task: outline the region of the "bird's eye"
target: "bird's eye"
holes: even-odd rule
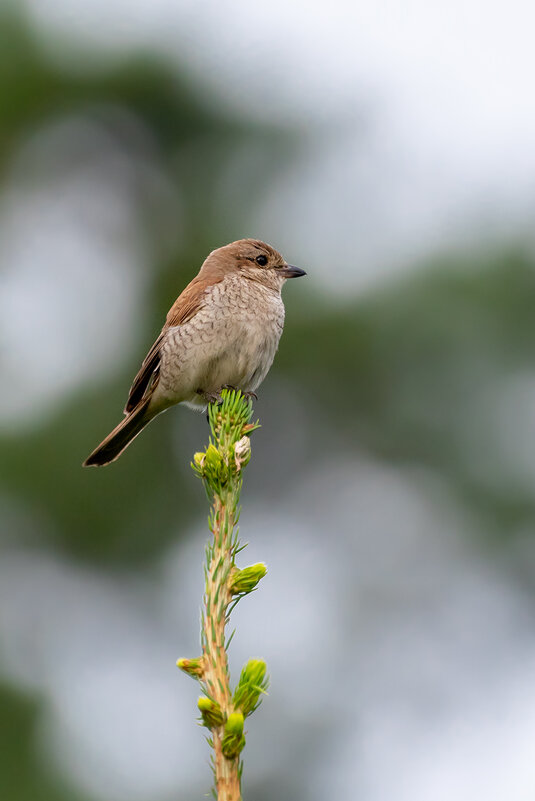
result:
[[[265,266],[267,264],[268,260],[266,256],[264,255],[258,255],[255,260],[257,264],[261,266]]]

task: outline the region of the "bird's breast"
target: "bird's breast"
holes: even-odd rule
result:
[[[284,325],[284,307],[280,294],[252,281],[241,278],[237,280],[227,279],[211,287],[199,311],[186,323],[169,328],[162,347],[159,394],[170,403],[182,401],[198,405],[197,389],[214,393],[226,385],[253,392],[265,377],[273,361]]]
[[[264,378],[273,361],[283,328],[284,320],[284,307],[280,294],[252,281],[241,279],[229,287],[229,304],[231,311],[228,329],[230,334],[219,364],[217,364],[214,379],[216,383],[224,376],[232,376],[229,380],[222,381],[245,391],[254,391]]]

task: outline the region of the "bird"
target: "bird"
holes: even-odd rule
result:
[[[221,401],[221,390],[228,388],[239,390],[248,397],[254,396],[271,367],[283,329],[285,314],[281,291],[287,279],[306,275],[305,271],[286,262],[279,252],[261,240],[247,238],[235,241],[212,251],[203,263],[198,274],[186,287],[171,307],[162,330],[146,356],[132,384],[124,410],[125,417],[92,452],[83,463],[84,467],[106,465],[116,460],[145,427],[159,414],[175,404],[181,404],[197,410],[206,410],[209,403]]]

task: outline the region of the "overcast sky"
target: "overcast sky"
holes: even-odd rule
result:
[[[535,102],[533,92],[535,53],[532,41],[535,7],[526,0],[484,2],[480,0],[361,2],[348,1],[251,3],[245,0],[221,3],[177,0],[95,0],[26,0],[40,27],[53,37],[59,32],[66,33],[78,58],[80,44],[98,48],[104,64],[136,46],[149,44],[184,64],[245,114],[258,118],[316,122],[331,133],[266,200],[254,223],[259,232],[276,233],[278,239],[314,262],[333,256],[345,259],[347,282],[356,287],[408,266],[431,250],[459,243],[530,235],[535,197]]]

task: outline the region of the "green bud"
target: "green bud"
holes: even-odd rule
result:
[[[221,726],[224,721],[224,717],[220,705],[216,702],[209,698],[202,696],[198,698],[198,708],[201,714],[203,724],[208,728],[213,728]]]
[[[261,700],[260,695],[265,694],[269,684],[269,680],[266,675],[266,663],[262,660],[249,660],[242,670],[239,682],[234,692],[233,701],[234,707],[240,709],[245,717],[251,714],[258,706]]]
[[[222,742],[222,752],[227,759],[234,759],[239,756],[245,745],[245,738],[243,734],[244,717],[240,712],[236,712],[229,715],[228,719],[225,725],[224,734]]]
[[[188,658],[179,658],[176,663],[177,667],[192,677],[197,679],[202,677],[204,673],[203,658],[186,659]]]
[[[210,484],[215,487],[220,484],[225,483],[228,477],[228,469],[220,453],[214,445],[210,444],[206,451],[203,469],[203,475]]]
[[[205,462],[207,466],[213,467],[217,468],[221,461],[221,457],[216,447],[212,444],[210,444],[207,449],[205,453]]]
[[[242,569],[237,569],[231,574],[230,583],[230,591],[234,594],[248,593],[255,589],[260,580],[267,574],[267,567],[262,563],[258,563]]]
[[[207,448],[205,452],[198,452],[194,454],[192,465],[193,470],[201,477],[212,490],[217,491],[220,486],[228,480],[229,469],[218,449],[211,443]]]
[[[204,468],[205,452],[198,452],[194,454],[193,461],[191,462],[191,466],[193,470],[199,477],[204,478]]]
[[[205,453],[203,452],[196,452],[194,455],[194,463],[197,468],[201,470],[202,470],[204,463],[205,457]]]

